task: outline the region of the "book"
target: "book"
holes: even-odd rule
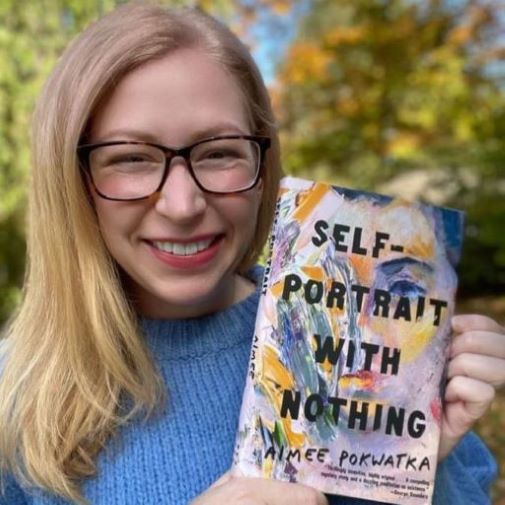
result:
[[[270,478],[309,485],[323,492],[384,502],[418,505],[431,503],[439,442],[446,363],[457,280],[455,268],[461,253],[464,214],[459,211],[287,176],[281,183],[263,281],[232,466],[246,476]]]

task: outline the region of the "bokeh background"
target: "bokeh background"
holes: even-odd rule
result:
[[[460,269],[458,311],[488,314],[505,324],[505,5],[504,1],[466,0],[234,0],[164,1],[163,5],[190,5],[205,9],[228,23],[253,51],[268,84],[278,117],[285,172],[351,187],[401,195],[467,211],[465,247]],[[39,89],[65,46],[83,27],[121,2],[117,0],[0,0],[0,327],[20,301],[25,259],[25,191],[29,168],[30,117]],[[505,505],[505,392],[500,392],[489,414],[476,427],[499,461],[502,470],[493,490],[494,505]]]

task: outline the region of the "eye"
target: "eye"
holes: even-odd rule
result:
[[[394,282],[390,285],[388,290],[391,294],[404,297],[415,298],[425,295],[426,291],[423,287],[416,283],[410,280],[403,279]]]
[[[201,158],[209,160],[235,159],[240,157],[240,153],[239,153],[232,149],[221,148],[219,149],[215,149],[209,150],[202,154]]]
[[[157,160],[153,160],[149,155],[143,154],[130,153],[126,154],[119,155],[110,160],[110,163],[114,164],[123,163],[133,163],[152,162]]]
[[[238,171],[249,170],[255,166],[257,158],[259,155],[259,147],[255,142],[242,138],[217,138],[206,140],[194,146],[191,151],[191,162],[194,168],[200,170],[231,170]]]
[[[218,151],[213,151],[206,153],[205,158],[210,159],[220,159],[226,156],[226,154],[224,151],[220,150]]]

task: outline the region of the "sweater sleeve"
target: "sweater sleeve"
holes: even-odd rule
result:
[[[27,503],[24,492],[22,490],[18,485],[10,473],[0,471],[0,505],[26,505]],[[0,342],[0,377],[3,369],[6,352],[7,341],[3,338]]]
[[[433,505],[444,505],[450,503],[456,503],[460,505],[486,505],[491,504],[490,495],[490,487],[497,474],[497,465],[491,453],[477,435],[470,432],[463,438],[452,452],[438,465],[437,470]]]
[[[26,497],[24,492],[22,490],[17,484],[10,474],[2,474],[2,486],[0,486],[0,505],[27,505]]]

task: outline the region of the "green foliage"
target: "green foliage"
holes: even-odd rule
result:
[[[41,88],[59,56],[70,41],[91,22],[125,1],[121,0],[44,0],[29,3],[12,0],[0,0],[0,327],[20,300],[24,270],[25,256],[24,221],[26,201],[26,186],[29,169],[30,117]],[[159,0],[158,4],[170,6],[191,6],[206,10],[228,22],[243,36],[247,36],[248,29],[255,20],[258,12],[286,13],[289,9],[289,0],[263,0],[257,5],[245,0]]]
[[[504,51],[497,36],[503,29],[505,7],[494,2],[464,1],[459,2],[394,0],[386,2],[375,0],[322,0],[313,1],[283,64],[279,67],[277,101],[281,121],[285,169],[289,172],[364,189],[387,190],[386,183],[413,170],[426,172],[432,185],[438,188],[438,203],[465,209],[468,213],[469,230],[461,272],[463,293],[497,291],[505,287],[505,236],[502,231],[505,194],[505,180],[503,140],[505,125]],[[419,187],[418,194],[422,197],[429,193],[426,187]]]
[[[279,89],[273,90],[280,114],[286,171],[363,188],[375,188],[401,173],[421,169],[444,173],[448,190],[443,203],[468,210],[469,231],[461,270],[463,292],[499,290],[505,285],[505,236],[502,232],[505,151],[502,146],[505,130],[505,94],[499,71],[504,52],[495,45],[504,15],[493,2],[462,1],[446,6],[443,1],[377,0],[312,0],[297,37],[278,73]],[[86,25],[122,1],[116,0],[47,0],[26,5],[12,0],[0,0],[0,325],[19,301],[24,268],[24,224],[25,192],[29,163],[30,116],[41,86],[66,45]],[[280,17],[302,1],[264,0],[253,2],[242,0],[198,1],[164,0],[165,5],[195,5],[210,11],[228,21],[247,39],[247,27],[257,19],[258,13],[268,11]]]
[[[0,323],[6,319],[20,299],[20,290],[23,278],[25,255],[24,234],[25,194],[29,162],[30,117],[38,94],[45,79],[68,41],[91,20],[115,4],[112,0],[85,2],[74,0],[33,2],[28,9],[25,3],[12,0],[0,0],[0,211]]]

